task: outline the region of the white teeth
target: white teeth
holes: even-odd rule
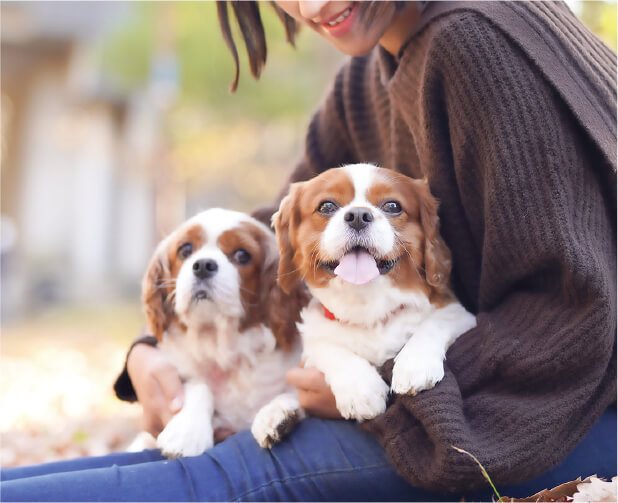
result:
[[[326,23],[330,26],[335,26],[342,22],[342,21],[348,17],[352,9],[352,7],[350,7],[345,11],[338,17],[334,20],[330,22]]]

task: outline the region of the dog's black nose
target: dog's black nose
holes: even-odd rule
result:
[[[368,226],[368,224],[372,222],[374,218],[373,215],[369,209],[360,207],[356,207],[358,208],[353,208],[344,214],[344,219],[349,226],[358,231]]]
[[[217,273],[218,267],[217,262],[212,259],[199,259],[194,262],[192,267],[195,276],[201,279],[204,279],[212,276]]]

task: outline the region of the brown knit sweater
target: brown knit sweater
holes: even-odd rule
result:
[[[416,177],[427,176],[433,193],[441,202],[441,231],[454,256],[453,285],[461,302],[477,315],[478,327],[460,337],[447,353],[445,378],[433,389],[415,397],[395,396],[385,414],[363,425],[379,439],[399,473],[414,485],[436,490],[465,491],[484,484],[479,468],[467,457],[450,448],[452,444],[470,452],[482,462],[495,483],[502,485],[530,478],[552,467],[568,454],[616,396],[616,57],[582,25],[563,3],[540,2],[429,2],[414,34],[395,59],[379,47],[366,57],[351,58],[338,74],[333,90],[310,124],[304,156],[290,180],[305,180],[328,168],[346,163],[371,162]],[[260,213],[265,219],[273,210]],[[391,371],[383,368],[387,381]]]

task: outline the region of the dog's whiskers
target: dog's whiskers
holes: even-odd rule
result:
[[[407,248],[405,244],[401,239],[398,234],[395,234],[395,238],[398,243],[405,252],[409,257],[416,270],[418,275],[422,277],[421,272],[425,273],[424,267],[420,267],[416,262],[414,258]]]
[[[310,256],[310,260],[312,261],[313,265],[313,270],[314,278],[316,277],[318,264],[318,255],[320,251],[319,246],[319,242],[316,242],[313,247]]]
[[[156,285],[175,285],[177,281],[177,279],[173,278],[164,278],[166,279],[161,279],[156,282]]]
[[[293,274],[300,271],[300,268],[297,268],[295,269],[282,274],[278,274],[277,278],[278,277],[279,278]]]
[[[175,300],[177,291],[176,288],[174,288],[169,295],[165,298],[164,303],[169,303],[172,307],[172,309],[175,305]]]

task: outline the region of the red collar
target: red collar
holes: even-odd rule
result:
[[[323,305],[322,305],[324,312],[324,316],[328,319],[334,321],[338,320],[337,319],[334,314]]]
[[[335,315],[322,304],[322,307],[324,312],[324,316],[328,319],[332,321],[337,321],[341,323],[348,323],[337,319]],[[386,317],[381,320],[380,321],[380,322],[385,323],[388,319],[389,317],[393,315],[399,311],[403,310],[406,306],[402,304],[399,308],[392,311]]]

